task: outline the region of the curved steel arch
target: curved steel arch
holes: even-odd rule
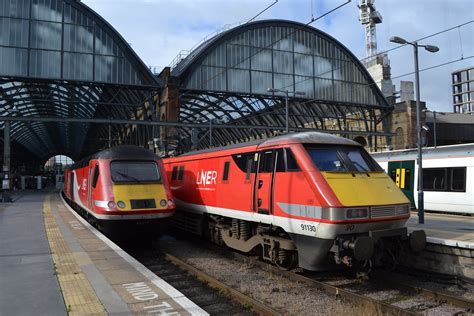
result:
[[[265,20],[245,24],[219,34],[203,43],[178,63],[171,71],[171,75],[180,79],[180,122],[195,122],[200,117],[206,116],[208,120],[215,116],[232,115],[232,119],[225,124],[285,125],[285,100],[283,96],[267,92],[265,88],[281,88],[295,91],[307,89],[307,95],[296,98],[290,94],[289,119],[290,128],[302,128],[313,125],[320,129],[333,128],[327,125],[329,119],[340,131],[349,131],[348,122],[352,122],[356,113],[367,112],[371,114],[362,116],[367,134],[375,133],[377,126],[392,109],[362,63],[342,44],[331,36],[317,29],[298,22],[279,20]],[[273,135],[271,131],[243,130],[230,130],[231,140],[225,139],[216,145],[252,138],[258,138]],[[187,138],[180,141],[182,151],[190,149],[188,133],[185,133]],[[203,137],[204,129],[198,137],[203,141],[194,145],[200,148],[209,146]],[[302,69],[302,65],[309,61],[309,70]],[[285,77],[290,83],[276,83]],[[278,58],[288,58],[288,64],[281,60]],[[228,109],[229,104],[235,105]]]
[[[34,4],[38,10],[32,10],[33,1],[10,0],[2,4],[0,16],[5,27],[1,32],[16,34],[0,45],[0,55],[5,52],[0,69],[0,116],[27,116],[77,118],[113,118],[128,119],[135,108],[143,106],[144,102],[157,94],[160,88],[158,80],[132,49],[126,40],[105,20],[82,2],[73,0],[39,1]],[[98,125],[70,123],[22,122],[11,122],[12,143],[18,142],[40,160],[52,152],[67,152],[76,159],[96,151],[107,142],[94,139],[90,142],[86,142],[87,137],[94,135],[104,135],[106,127]],[[16,59],[8,60],[9,56],[15,56]],[[18,60],[22,61],[21,65],[14,64]],[[0,121],[0,130],[5,125]],[[25,29],[29,32],[19,32]]]

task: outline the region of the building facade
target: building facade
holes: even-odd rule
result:
[[[474,113],[474,67],[458,70],[452,73],[452,85],[453,107],[455,113],[466,113],[470,114]]]

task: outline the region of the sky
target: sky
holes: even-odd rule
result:
[[[124,38],[147,65],[161,68],[170,64],[180,51],[191,49],[204,38],[227,26],[247,21],[274,2],[274,0],[82,0],[85,4],[105,18]],[[456,70],[474,66],[474,0],[375,0],[375,6],[382,16],[383,22],[376,26],[378,53],[399,46],[389,41],[390,36],[399,36],[407,40],[412,41],[455,27],[453,30],[423,40],[419,43],[439,46],[440,51],[432,54],[420,48],[419,57],[420,70],[446,63],[450,63],[421,72],[420,77],[421,100],[426,102],[429,110],[452,112],[452,102],[451,73]],[[332,36],[342,43],[360,59],[366,57],[364,28],[359,21],[358,0],[354,0],[310,25]],[[280,0],[257,19],[285,19],[308,23],[312,16],[317,17],[346,2],[345,0]],[[413,48],[409,45],[389,52],[392,77],[396,77],[413,72]],[[397,90],[400,80],[414,81],[414,74],[393,79]]]

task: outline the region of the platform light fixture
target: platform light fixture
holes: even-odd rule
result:
[[[306,95],[306,93],[301,91],[292,91],[280,89],[272,88],[268,88],[267,91],[273,93],[284,93],[285,95],[285,133],[288,134],[289,132],[289,94],[304,96]]]
[[[421,129],[422,129],[420,121],[421,116],[420,95],[419,73],[418,56],[418,47],[422,47],[429,52],[434,53],[439,51],[439,47],[432,45],[421,45],[416,41],[410,42],[402,38],[397,36],[390,37],[391,42],[404,45],[408,44],[409,45],[413,46],[414,50],[415,81],[416,93],[416,124],[417,136],[418,158],[418,220],[419,224],[424,224],[424,203],[423,180],[422,158]]]

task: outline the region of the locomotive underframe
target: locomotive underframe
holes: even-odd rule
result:
[[[181,229],[207,238],[216,244],[225,245],[233,249],[246,253],[252,253],[261,257],[265,260],[275,264],[283,269],[291,269],[297,266],[309,270],[331,270],[338,267],[334,264],[352,266],[371,260],[377,265],[387,263],[394,264],[396,252],[408,243],[412,250],[419,251],[424,248],[426,238],[423,231],[414,232],[409,235],[405,227],[393,229],[378,230],[360,234],[354,234],[340,235],[333,239],[325,239],[285,232],[282,228],[271,225],[208,214],[201,215],[187,212],[176,212],[175,225]]]

